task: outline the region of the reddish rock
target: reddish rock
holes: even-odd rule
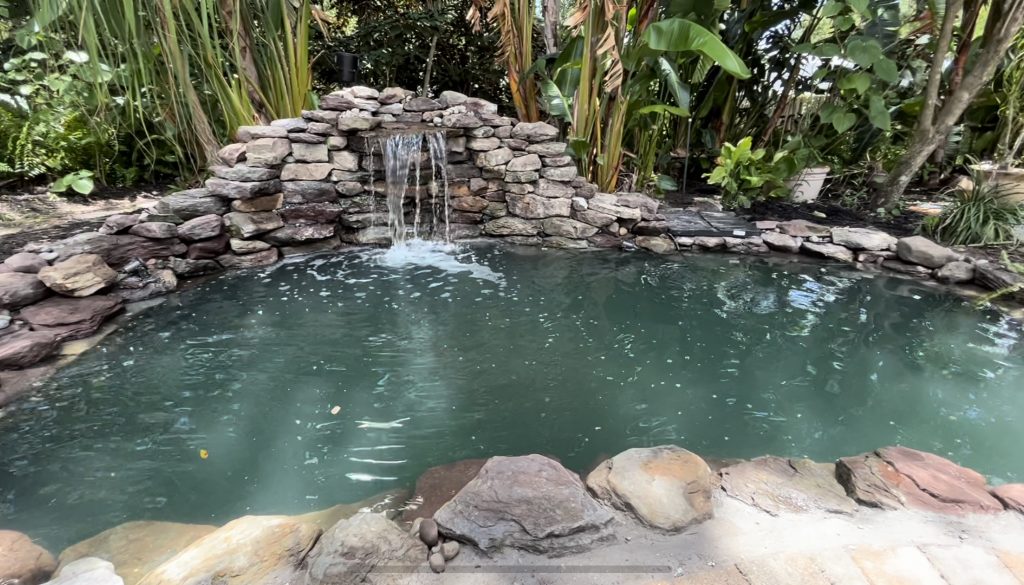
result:
[[[96,254],[81,254],[55,264],[40,271],[38,277],[45,285],[59,294],[74,297],[85,297],[113,284],[117,277],[116,273],[106,264],[101,256]]]
[[[456,462],[427,469],[416,481],[413,499],[421,501],[415,509],[406,509],[403,513],[402,520],[411,521],[419,517],[430,518],[446,503],[478,474],[487,459],[464,459]]]
[[[991,492],[1006,508],[1024,514],[1024,484],[1006,484],[992,489]]]
[[[818,463],[805,459],[790,459],[768,456],[727,466],[721,469],[722,489],[731,496],[774,515],[789,512],[823,511],[841,513],[852,513],[858,505],[847,496],[844,489],[835,479],[835,465]]]
[[[17,585],[38,585],[48,580],[56,568],[56,562],[54,558],[49,552],[32,542],[30,538],[23,533],[7,530],[0,530],[0,583],[13,583]]]
[[[25,368],[35,364],[54,353],[59,346],[59,342],[56,335],[46,332],[22,331],[0,337],[0,369],[16,369]]]
[[[874,452],[840,459],[837,463],[836,476],[850,497],[865,505],[887,509],[911,508],[929,511],[956,514],[1003,511],[1003,505],[988,492],[985,478],[980,474],[936,455],[904,447],[887,447]]]
[[[783,222],[777,225],[777,229],[782,233],[789,236],[805,238],[813,236],[825,236],[830,234],[830,228],[804,220],[797,219],[789,221]]]
[[[337,222],[344,209],[338,204],[321,202],[297,205],[281,209],[278,212],[285,222],[290,224],[313,223],[330,223]]]
[[[0,273],[0,309],[21,307],[41,300],[50,294],[45,284],[34,274],[21,273],[13,272]]]
[[[224,268],[231,269],[239,269],[263,266],[274,264],[278,260],[279,254],[277,248],[271,248],[261,252],[257,252],[245,255],[225,254],[215,258]]]
[[[213,259],[222,254],[227,250],[230,239],[226,233],[210,239],[194,243],[189,246],[187,252],[187,258],[193,260]]]
[[[24,252],[13,255],[4,260],[3,265],[9,268],[14,272],[35,274],[49,265],[47,261],[43,259],[38,255],[33,253]]]
[[[131,235],[106,235],[93,232],[77,235],[62,241],[55,249],[58,253],[58,260],[64,260],[80,254],[98,254],[111,266],[117,268],[136,258],[145,259],[180,255],[186,253],[187,247],[176,238],[157,240]]]
[[[215,214],[210,214],[189,220],[177,227],[177,231],[178,237],[187,242],[191,242],[213,238],[219,235],[223,232],[223,223],[220,216]]]
[[[121,300],[111,296],[99,295],[80,299],[61,297],[54,297],[25,308],[20,313],[20,318],[30,324],[33,330],[53,333],[61,341],[77,339],[88,336],[95,332],[106,319],[120,310],[123,306]]]

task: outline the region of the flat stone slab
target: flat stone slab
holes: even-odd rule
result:
[[[659,213],[665,217],[665,223],[668,233],[674,236],[693,237],[744,237],[762,233],[755,225],[740,218],[730,212],[697,211],[679,208],[660,208]]]
[[[920,549],[910,546],[891,548],[881,548],[861,547],[851,551],[851,557],[872,585],[949,585],[930,562],[928,558]]]
[[[728,495],[773,515],[778,515],[785,512],[797,512],[824,511],[836,513],[853,513],[857,508],[857,504],[847,496],[844,489],[835,478],[835,465],[815,462],[805,459],[790,459],[768,456],[726,467],[721,470],[722,488]]]
[[[922,547],[923,552],[945,580],[951,585],[1020,585],[1016,578],[998,557],[992,553],[979,547],[963,544],[956,546],[930,546]]]

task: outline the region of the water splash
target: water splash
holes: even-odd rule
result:
[[[447,243],[451,238],[449,219],[449,199],[447,173],[446,142],[444,133],[440,131],[395,133],[381,138],[379,142],[382,151],[385,177],[389,235],[393,246],[399,246],[405,243],[411,231],[406,227],[405,202],[408,193],[411,167],[415,167],[413,179],[414,213],[411,234],[413,238],[425,238],[442,239]],[[425,146],[429,153],[431,179],[429,184],[430,206],[432,217],[429,234],[422,224],[423,203],[422,199],[421,160]],[[443,216],[443,231],[440,222]]]
[[[472,249],[464,249],[450,243],[432,242],[415,239],[382,251],[369,252],[380,265],[395,269],[430,267],[452,274],[459,273],[467,273],[472,278],[489,281],[504,287],[505,281],[503,275],[484,264],[475,256]]]

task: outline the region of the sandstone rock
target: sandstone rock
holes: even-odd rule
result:
[[[279,165],[291,153],[291,142],[285,138],[262,138],[249,142],[246,146],[246,163],[251,166],[272,167]]]
[[[541,246],[543,242],[541,238],[537,236],[510,235],[504,238],[503,241],[511,244],[525,246]]]
[[[146,259],[158,257],[181,255],[187,251],[187,247],[177,239],[156,240],[130,235],[104,235],[93,232],[78,235],[65,239],[54,246],[58,260],[65,260],[81,254],[98,254],[111,266],[119,267],[136,258]]]
[[[565,166],[561,167],[547,167],[541,170],[540,174],[543,178],[556,181],[563,181],[568,182],[575,178],[577,174],[575,167],[569,166]]]
[[[60,342],[54,334],[46,332],[19,331],[0,336],[0,369],[19,369],[29,367],[50,356],[57,350]]]
[[[304,132],[307,128],[308,122],[305,118],[300,117],[296,118],[277,119],[271,122],[271,126],[283,128],[288,132]]]
[[[421,97],[415,97],[404,103],[404,109],[409,112],[425,112],[432,111],[443,110],[446,108],[440,103],[432,99]]]
[[[834,244],[841,245],[853,250],[870,250],[874,251],[887,250],[896,244],[897,239],[887,233],[871,229],[847,227],[840,227],[831,229],[831,239]]]
[[[726,247],[729,251],[739,254],[759,254],[768,253],[769,249],[764,243],[760,236],[753,236],[745,238],[740,238],[728,237],[724,238]]]
[[[275,245],[284,246],[291,246],[307,242],[329,238],[335,235],[335,226],[331,224],[327,224],[307,223],[308,224],[299,224],[287,225],[271,232],[262,237],[263,240]]]
[[[184,241],[189,242],[203,240],[215,237],[221,234],[223,229],[223,224],[221,216],[212,214],[192,219],[177,227],[177,235]]]
[[[853,513],[858,505],[847,496],[844,489],[835,479],[835,465],[818,463],[805,459],[789,459],[767,456],[725,467],[721,470],[722,488],[730,496],[773,515],[789,512],[801,512],[822,511],[837,513]]]
[[[589,237],[597,233],[598,228],[584,222],[573,219],[565,218],[548,218],[541,221],[542,230],[547,234],[553,236],[558,236],[577,239]]]
[[[570,217],[571,200],[567,198],[548,198],[530,194],[508,194],[506,197],[509,211],[513,214],[522,218],[533,219],[540,219],[552,217]]]
[[[360,245],[390,245],[391,241],[390,233],[387,226],[373,226],[357,230],[356,232],[343,234],[341,238],[344,242]]]
[[[1024,276],[1011,272],[992,262],[983,261],[975,264],[975,272],[974,276],[976,284],[995,291],[999,291],[1020,285],[1024,280]],[[1012,298],[1020,299],[1024,298],[1024,291],[1019,291]]]
[[[721,237],[715,237],[699,236],[694,238],[693,245],[700,248],[710,250],[724,248],[726,244],[725,239]]]
[[[339,116],[337,124],[338,130],[344,132],[360,132],[373,130],[379,126],[382,122],[381,118],[377,118],[358,116]]]
[[[908,508],[954,514],[997,512],[1004,508],[987,490],[985,478],[980,474],[936,455],[904,447],[885,447],[874,452],[839,459],[836,465],[836,476],[850,497],[864,505],[887,509]]]
[[[187,258],[191,260],[212,259],[221,254],[228,248],[228,235],[223,233],[216,237],[194,243],[188,246],[187,253]]]
[[[271,244],[258,240],[247,240],[235,238],[230,238],[230,247],[233,252],[240,255],[250,254],[267,250],[271,248]]]
[[[50,298],[25,308],[20,313],[20,318],[31,325],[33,330],[53,333],[61,341],[79,339],[94,334],[105,320],[123,308],[121,300],[112,296],[96,295],[81,299],[61,297]]]
[[[410,91],[399,87],[389,87],[380,92],[378,100],[381,104],[395,104],[402,101],[407,97],[414,94]]]
[[[271,248],[260,252],[249,253],[244,255],[225,254],[216,258],[217,262],[226,269],[240,269],[257,267],[270,265],[276,263],[279,257],[279,251],[275,248]]]
[[[542,169],[542,163],[539,156],[532,154],[527,155],[514,158],[506,165],[506,172],[534,171]]]
[[[638,209],[618,205],[616,196],[609,194],[599,193],[588,199],[588,208],[589,210],[614,216],[621,219],[638,221],[642,219],[642,212]]]
[[[847,248],[836,244],[820,243],[806,241],[801,244],[801,250],[809,255],[844,262],[854,262],[854,257],[853,252]]]
[[[506,164],[514,158],[513,152],[507,148],[501,148],[478,154],[475,160],[475,165],[482,167],[493,167]]]
[[[337,250],[343,245],[338,234],[328,238],[299,243],[300,244],[289,246],[281,246],[280,251],[281,255],[285,257],[310,255]]]
[[[34,303],[46,297],[50,293],[43,281],[35,274],[16,272],[0,273],[0,309],[11,309]]]
[[[307,133],[323,136],[330,136],[338,134],[336,123],[332,124],[316,122],[309,122],[307,126]]]
[[[85,297],[111,285],[117,279],[117,274],[106,264],[101,256],[96,254],[81,254],[55,264],[40,271],[38,277],[46,286],[62,295],[77,297]]]
[[[73,562],[61,568],[54,579],[44,585],[124,585],[124,581],[116,572],[113,564],[105,560],[94,557],[86,557]]]
[[[111,294],[127,302],[136,302],[145,300],[172,292],[177,288],[177,277],[171,269],[154,269],[148,271],[148,274],[128,277],[121,280]]]
[[[525,140],[532,143],[549,141],[558,137],[558,132],[557,128],[549,124],[542,122],[536,122],[532,123],[522,122],[513,127],[512,132],[512,138],[517,139]]]
[[[37,273],[43,268],[49,266],[49,263],[37,254],[26,252],[21,252],[13,255],[7,258],[3,261],[3,265],[10,269],[11,271],[20,273],[33,274]]]
[[[231,181],[248,182],[258,182],[267,181],[279,178],[281,172],[275,168],[254,167],[242,165],[238,165],[231,167],[218,165],[214,165],[209,169],[215,177]]]
[[[356,172],[360,170],[360,157],[357,153],[349,151],[337,151],[331,153],[330,158],[331,165],[336,169],[344,171]]]
[[[559,236],[548,236],[542,238],[542,246],[549,248],[560,249],[581,249],[588,248],[590,244],[585,240],[575,239]]]
[[[335,151],[344,149],[348,143],[348,139],[343,136],[329,136],[326,141],[329,151]]]
[[[462,104],[466,109],[477,114],[484,115],[495,115],[498,109],[497,105],[489,101],[479,98],[473,97],[469,97]]]
[[[830,228],[804,220],[797,219],[784,222],[778,223],[777,228],[781,233],[795,237],[806,238],[814,236],[825,236],[830,234]]]
[[[148,521],[137,521],[119,525],[65,549],[59,556],[59,567],[63,568],[80,559],[91,557],[101,558],[113,564],[119,576],[123,578],[126,585],[133,585],[149,573],[200,538],[214,531],[214,526]]]
[[[904,262],[894,258],[882,260],[881,265],[883,268],[911,276],[922,278],[926,278],[930,276],[932,272],[929,268],[916,264]]]
[[[140,581],[138,585],[207,585],[213,583],[220,585],[275,585],[299,580],[300,566],[321,534],[320,529],[310,524],[300,523],[283,516],[246,516],[233,521],[200,538],[149,573]]]
[[[490,137],[488,138],[471,138],[467,140],[465,146],[468,150],[475,151],[488,151],[495,150],[501,147],[501,141],[496,138]]]
[[[599,228],[608,226],[616,220],[615,216],[588,209],[578,210],[574,209],[571,213],[572,218]]]
[[[287,137],[288,131],[284,128],[272,126],[240,126],[236,133],[236,140],[239,142],[249,142],[256,139],[271,138],[283,138]]]
[[[887,251],[866,251],[857,253],[857,262],[865,264],[880,264],[886,260],[895,258],[895,252]]]
[[[173,238],[177,236],[177,228],[174,223],[160,222],[142,222],[130,228],[129,233],[138,236],[153,239],[162,239]]]
[[[460,197],[451,199],[451,208],[454,210],[475,213],[481,212],[488,207],[488,201],[482,197],[474,196],[468,196],[466,197]]]
[[[658,201],[642,193],[617,193],[615,203],[620,206],[637,209],[641,211],[641,218],[645,221],[652,221],[664,218],[659,218],[657,214],[660,205]]]
[[[326,137],[322,135],[309,133],[291,133],[288,138],[292,145],[298,144],[309,145],[326,145]],[[292,156],[285,157],[284,162],[294,162],[295,158]]]
[[[795,253],[799,252],[801,245],[801,240],[785,234],[769,231],[761,234],[762,241],[771,249],[789,253]]]
[[[291,163],[284,166],[281,173],[281,181],[324,181],[329,177],[334,167],[329,163]]]
[[[221,271],[221,267],[214,259],[190,259],[173,257],[167,260],[170,269],[175,276],[186,278],[215,273]]]
[[[504,180],[508,183],[530,183],[538,181],[541,177],[537,171],[514,171],[512,172],[504,172]],[[502,172],[498,172],[495,176],[501,176]],[[497,169],[502,169],[502,167],[494,167]]]
[[[288,181],[283,183],[283,190],[285,202],[294,204],[337,201],[338,197],[338,193],[333,184],[327,182],[315,181]]]
[[[367,582],[367,576],[378,566],[386,563],[404,566],[414,566],[423,562],[418,543],[383,515],[370,512],[361,512],[348,519],[342,520],[326,531],[310,553],[307,562],[308,568],[305,584],[310,585],[353,585]]]
[[[672,238],[655,236],[637,236],[634,241],[637,247],[659,254],[669,254],[674,253],[678,250]]]
[[[495,131],[493,127],[487,126],[482,126],[470,129],[466,132],[467,136],[475,138],[489,138],[494,136]]]
[[[547,157],[542,158],[545,167],[564,167],[571,166],[575,169],[572,157],[565,155],[561,156]],[[537,147],[542,145],[533,145]]]
[[[455,558],[458,554],[460,550],[460,544],[456,541],[447,541],[441,544],[441,553],[445,561],[449,561]]]
[[[222,163],[229,166],[233,166],[237,164],[241,161],[245,160],[246,156],[246,143],[234,143],[221,148],[218,152],[217,157]]]
[[[629,449],[602,463],[586,477],[587,487],[598,497],[618,508],[632,513],[643,523],[662,530],[677,531],[712,517],[713,513],[711,494],[713,487],[712,473],[706,462],[698,456],[680,447],[667,445],[658,447]]]
[[[305,144],[297,143],[292,145],[292,154],[296,162],[301,163],[327,163],[329,159],[329,151],[326,144]],[[325,179],[329,171],[323,175]]]
[[[483,122],[473,113],[461,113],[457,114],[444,116],[441,123],[443,127],[450,128],[473,129],[483,126]]]
[[[900,259],[907,263],[916,264],[930,268],[937,268],[960,259],[959,255],[948,248],[942,246],[922,236],[912,236],[899,239],[896,245],[896,252]]]
[[[1008,509],[1024,514],[1024,484],[1005,484],[991,489],[991,493]]]
[[[241,238],[249,238],[256,235],[272,231],[284,225],[280,216],[273,212],[262,212],[248,213],[232,212],[222,216],[227,231],[232,237]]]
[[[104,223],[97,231],[102,234],[114,234],[123,232],[136,225],[142,220],[140,214],[116,214],[110,216],[105,219]]]
[[[458,240],[476,238],[480,237],[482,234],[482,226],[478,224],[477,225],[459,224],[452,224],[450,227],[450,235],[453,240]]]
[[[961,261],[955,261],[947,264],[937,269],[934,274],[935,278],[941,282],[953,284],[969,282],[973,280],[975,271],[973,264]]]
[[[483,228],[483,233],[487,235],[496,236],[533,236],[541,232],[541,226],[536,222],[518,217],[506,216],[487,222]]]
[[[431,552],[428,558],[428,563],[431,570],[435,573],[443,573],[446,568],[446,563],[443,556],[439,552]]]
[[[307,120],[324,123],[336,124],[340,114],[340,112],[331,110],[302,110],[302,117]]]
[[[232,199],[249,199],[265,195],[271,195],[282,191],[282,182],[276,179],[268,181],[256,182],[246,182],[230,181],[214,177],[207,180],[205,184],[207,189],[211,194]]]
[[[531,144],[525,148],[526,152],[544,157],[559,157],[565,154],[567,149],[567,144],[563,142],[546,142],[548,143]]]
[[[283,208],[278,212],[287,224],[318,223],[327,224],[337,222],[340,217],[345,210],[341,205],[333,203],[310,203]]]
[[[537,186],[536,193],[542,197],[555,198],[573,198],[575,194],[575,190],[568,185],[555,181],[547,179],[539,179]]]
[[[473,479],[434,515],[443,534],[460,541],[470,543],[487,552],[506,546],[543,554],[557,555],[583,551],[598,543],[614,539],[608,526],[613,518],[610,512],[587,494],[579,478],[551,459],[538,455],[518,457],[495,457],[488,460]]]
[[[161,213],[173,214],[184,220],[192,219],[203,215],[214,214],[221,215],[227,212],[229,204],[223,198],[212,195],[206,188],[182,191],[163,197],[154,208]],[[127,224],[124,228],[132,227]]]
[[[434,514],[470,481],[475,477],[486,460],[482,459],[466,459],[428,469],[417,479],[413,494],[413,500],[419,502],[415,507],[408,507],[403,511],[402,518],[406,521],[411,521],[417,518],[432,518]]]
[[[606,233],[598,233],[588,239],[588,243],[592,246],[598,248],[618,248],[623,244],[623,239],[619,236]]]
[[[38,585],[46,581],[52,574],[56,568],[56,561],[49,552],[32,542],[30,538],[24,534],[9,530],[0,530],[0,583],[6,583],[13,580],[14,585]]]

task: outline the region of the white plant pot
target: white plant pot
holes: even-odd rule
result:
[[[1011,167],[1002,169],[990,164],[980,164],[976,165],[971,165],[971,168],[982,173],[988,183],[1000,187],[1004,195],[1006,201],[1018,204],[1024,204],[1024,168]]]
[[[805,169],[785,183],[791,190],[791,200],[795,202],[802,203],[817,201],[825,180],[830,170],[829,167],[822,166],[820,167],[812,167]]]

